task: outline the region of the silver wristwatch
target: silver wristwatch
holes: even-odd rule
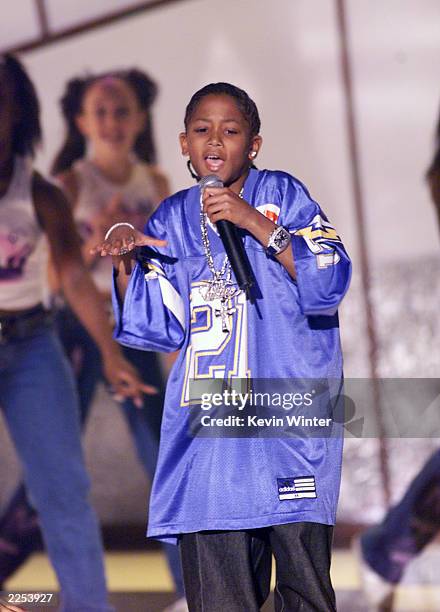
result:
[[[289,245],[291,241],[291,236],[288,230],[282,226],[278,226],[270,233],[268,243],[266,249],[267,253],[271,256],[276,256],[283,252]]]

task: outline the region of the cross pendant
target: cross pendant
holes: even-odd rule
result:
[[[214,311],[216,317],[221,317],[222,329],[222,333],[226,333],[230,332],[229,327],[228,317],[236,312],[236,308],[228,305],[228,298],[220,298],[220,308]]]

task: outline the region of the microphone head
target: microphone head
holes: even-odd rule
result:
[[[203,191],[206,187],[223,187],[224,185],[222,181],[218,176],[214,174],[210,174],[201,178],[199,182],[200,189]]]

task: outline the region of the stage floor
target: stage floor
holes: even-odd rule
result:
[[[148,551],[146,552],[107,552],[106,557],[106,564],[111,601],[118,612],[159,612],[174,600],[171,580],[163,557],[160,551]],[[411,569],[410,584],[407,579],[397,592],[395,612],[434,612],[440,610],[440,586],[435,585],[434,568],[439,568],[440,549],[439,545],[433,545],[424,555],[423,560],[417,560]],[[360,592],[356,560],[350,550],[337,550],[333,553],[332,575],[338,601],[338,612],[368,612],[367,607]],[[33,555],[6,585],[7,591],[57,591],[57,586],[55,576],[45,555],[40,553]],[[273,610],[270,599],[263,608],[264,612]],[[47,607],[49,611],[55,609]]]

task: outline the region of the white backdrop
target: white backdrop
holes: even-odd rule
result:
[[[244,87],[256,101],[262,117],[263,150],[259,162],[261,166],[288,170],[306,182],[338,228],[352,253],[356,257],[356,235],[354,231],[344,116],[344,102],[339,65],[339,49],[334,0],[328,0],[221,0],[186,0],[26,54],[23,58],[37,85],[42,104],[45,147],[37,162],[45,171],[64,133],[57,104],[67,78],[84,72],[136,65],[150,72],[162,88],[155,112],[155,128],[161,163],[171,176],[174,190],[190,184],[177,144],[177,134],[182,128],[184,109],[192,93],[205,83],[224,79]],[[348,22],[353,59],[356,109],[359,119],[362,178],[365,189],[371,254],[378,260],[433,254],[439,249],[433,213],[422,177],[431,153],[432,136],[440,95],[438,79],[440,4],[437,0],[348,0]]]

